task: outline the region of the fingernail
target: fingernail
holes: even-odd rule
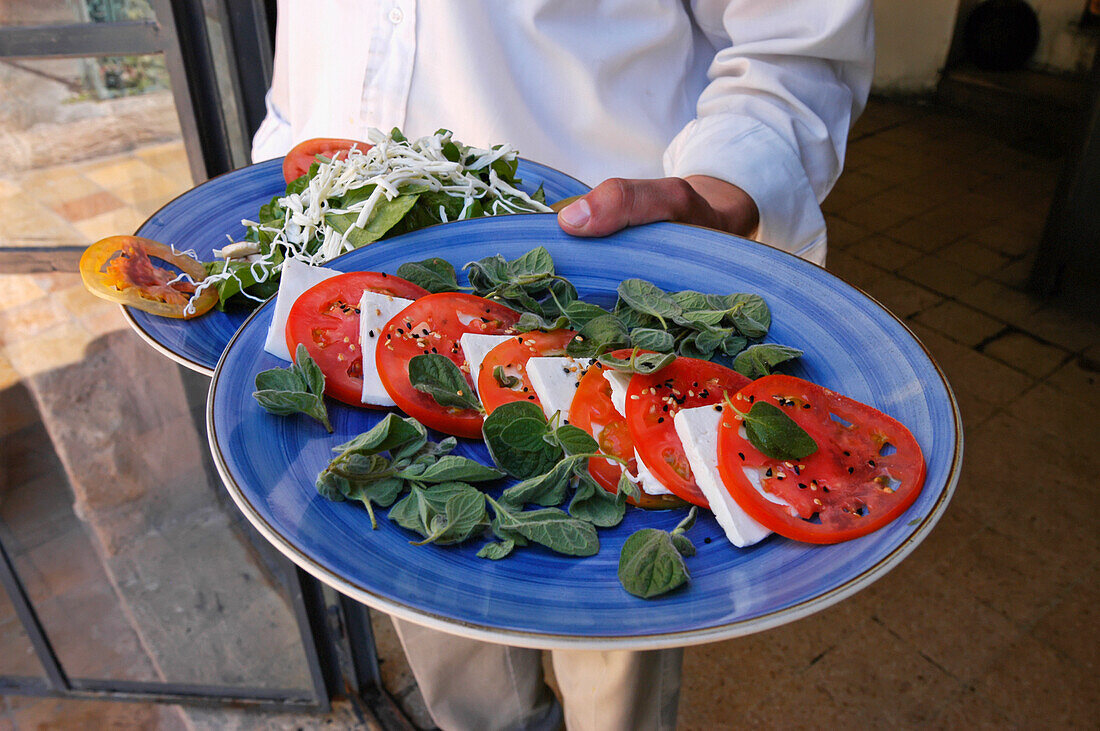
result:
[[[568,226],[574,228],[579,228],[584,226],[589,220],[591,213],[590,207],[586,200],[582,198],[565,207],[559,214],[559,218]]]

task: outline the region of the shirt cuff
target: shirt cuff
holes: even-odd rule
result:
[[[825,222],[816,196],[799,158],[787,142],[769,127],[752,118],[734,114],[716,114],[692,121],[672,140],[664,155],[665,174],[674,176],[706,175],[732,183],[743,189],[756,202],[760,215],[760,223],[754,239],[823,264],[825,253]]]
[[[251,151],[251,161],[255,163],[285,155],[292,146],[292,130],[290,125],[273,103],[270,89],[265,96],[266,115],[254,136]]]

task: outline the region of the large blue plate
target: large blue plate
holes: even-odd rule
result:
[[[203,183],[165,205],[142,225],[137,235],[175,246],[177,250],[194,250],[201,260],[214,260],[213,250],[227,244],[227,234],[237,242],[246,234],[241,219],[255,220],[261,206],[285,191],[282,169],[282,157],[233,171]],[[180,364],[210,376],[226,345],[251,312],[242,308],[223,312],[213,311],[196,319],[185,321],[159,317],[124,306],[124,312],[134,330],[156,349]],[[531,194],[542,185],[548,202],[585,193],[589,188],[581,182],[547,166],[521,159],[518,170],[522,189]]]
[[[784,252],[705,229],[673,224],[657,224],[628,230],[602,240],[582,240],[563,235],[552,215],[530,215],[439,226],[353,252],[333,262],[335,268],[394,271],[402,262],[440,255],[457,265],[497,252],[512,258],[539,244],[548,247],[560,273],[570,278],[583,297],[608,299],[622,279],[640,275],[667,289],[690,288],[710,292],[748,291],[763,294],[774,312],[771,338],[806,350],[797,374],[885,411],[912,429],[928,460],[927,484],[915,504],[894,523],[869,536],[836,546],[812,546],[773,536],[750,549],[733,549],[712,517],[704,517],[689,533],[699,550],[688,562],[692,579],[687,589],[649,602],[632,597],[620,587],[616,574],[619,551],[627,535],[644,526],[672,529],[684,511],[630,511],[621,526],[600,532],[601,552],[587,559],[563,558],[535,546],[496,563],[476,558],[479,542],[459,547],[409,546],[412,535],[382,519],[372,531],[366,511],[357,505],[330,502],[315,494],[314,478],[332,457],[330,449],[377,423],[380,413],[330,404],[334,436],[306,418],[267,415],[251,398],[256,373],[281,364],[262,349],[273,308],[270,302],[259,309],[232,339],[215,372],[207,409],[209,439],[218,468],[235,501],[257,528],[281,551],[324,582],[374,608],[461,635],[536,647],[647,648],[705,642],[761,630],[817,611],[868,585],[895,565],[927,535],[944,510],[959,474],[962,445],[960,415],[948,383],[925,349],[901,323],[869,297],[824,270]],[[489,459],[481,442],[463,441],[458,452],[482,460]]]

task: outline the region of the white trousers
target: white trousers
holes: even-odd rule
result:
[[[486,731],[497,730],[552,731],[561,727],[563,710],[543,680],[540,650],[512,647],[462,638],[394,618],[394,624],[422,694],[436,725],[445,731]],[[564,704],[564,722],[569,731],[666,730],[675,729],[683,652],[682,648],[649,651],[593,651],[553,650],[550,655]]]

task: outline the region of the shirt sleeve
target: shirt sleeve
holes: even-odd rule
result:
[[[664,173],[675,176],[707,175],[736,184],[751,196],[760,210],[760,224],[754,238],[822,263],[825,251],[825,223],[819,206],[841,172],[848,130],[866,103],[873,70],[873,26],[869,0],[790,0],[782,3],[753,0],[697,0],[691,4],[697,25],[717,51],[708,71],[708,83],[699,98],[695,118],[676,135],[664,154]]]

